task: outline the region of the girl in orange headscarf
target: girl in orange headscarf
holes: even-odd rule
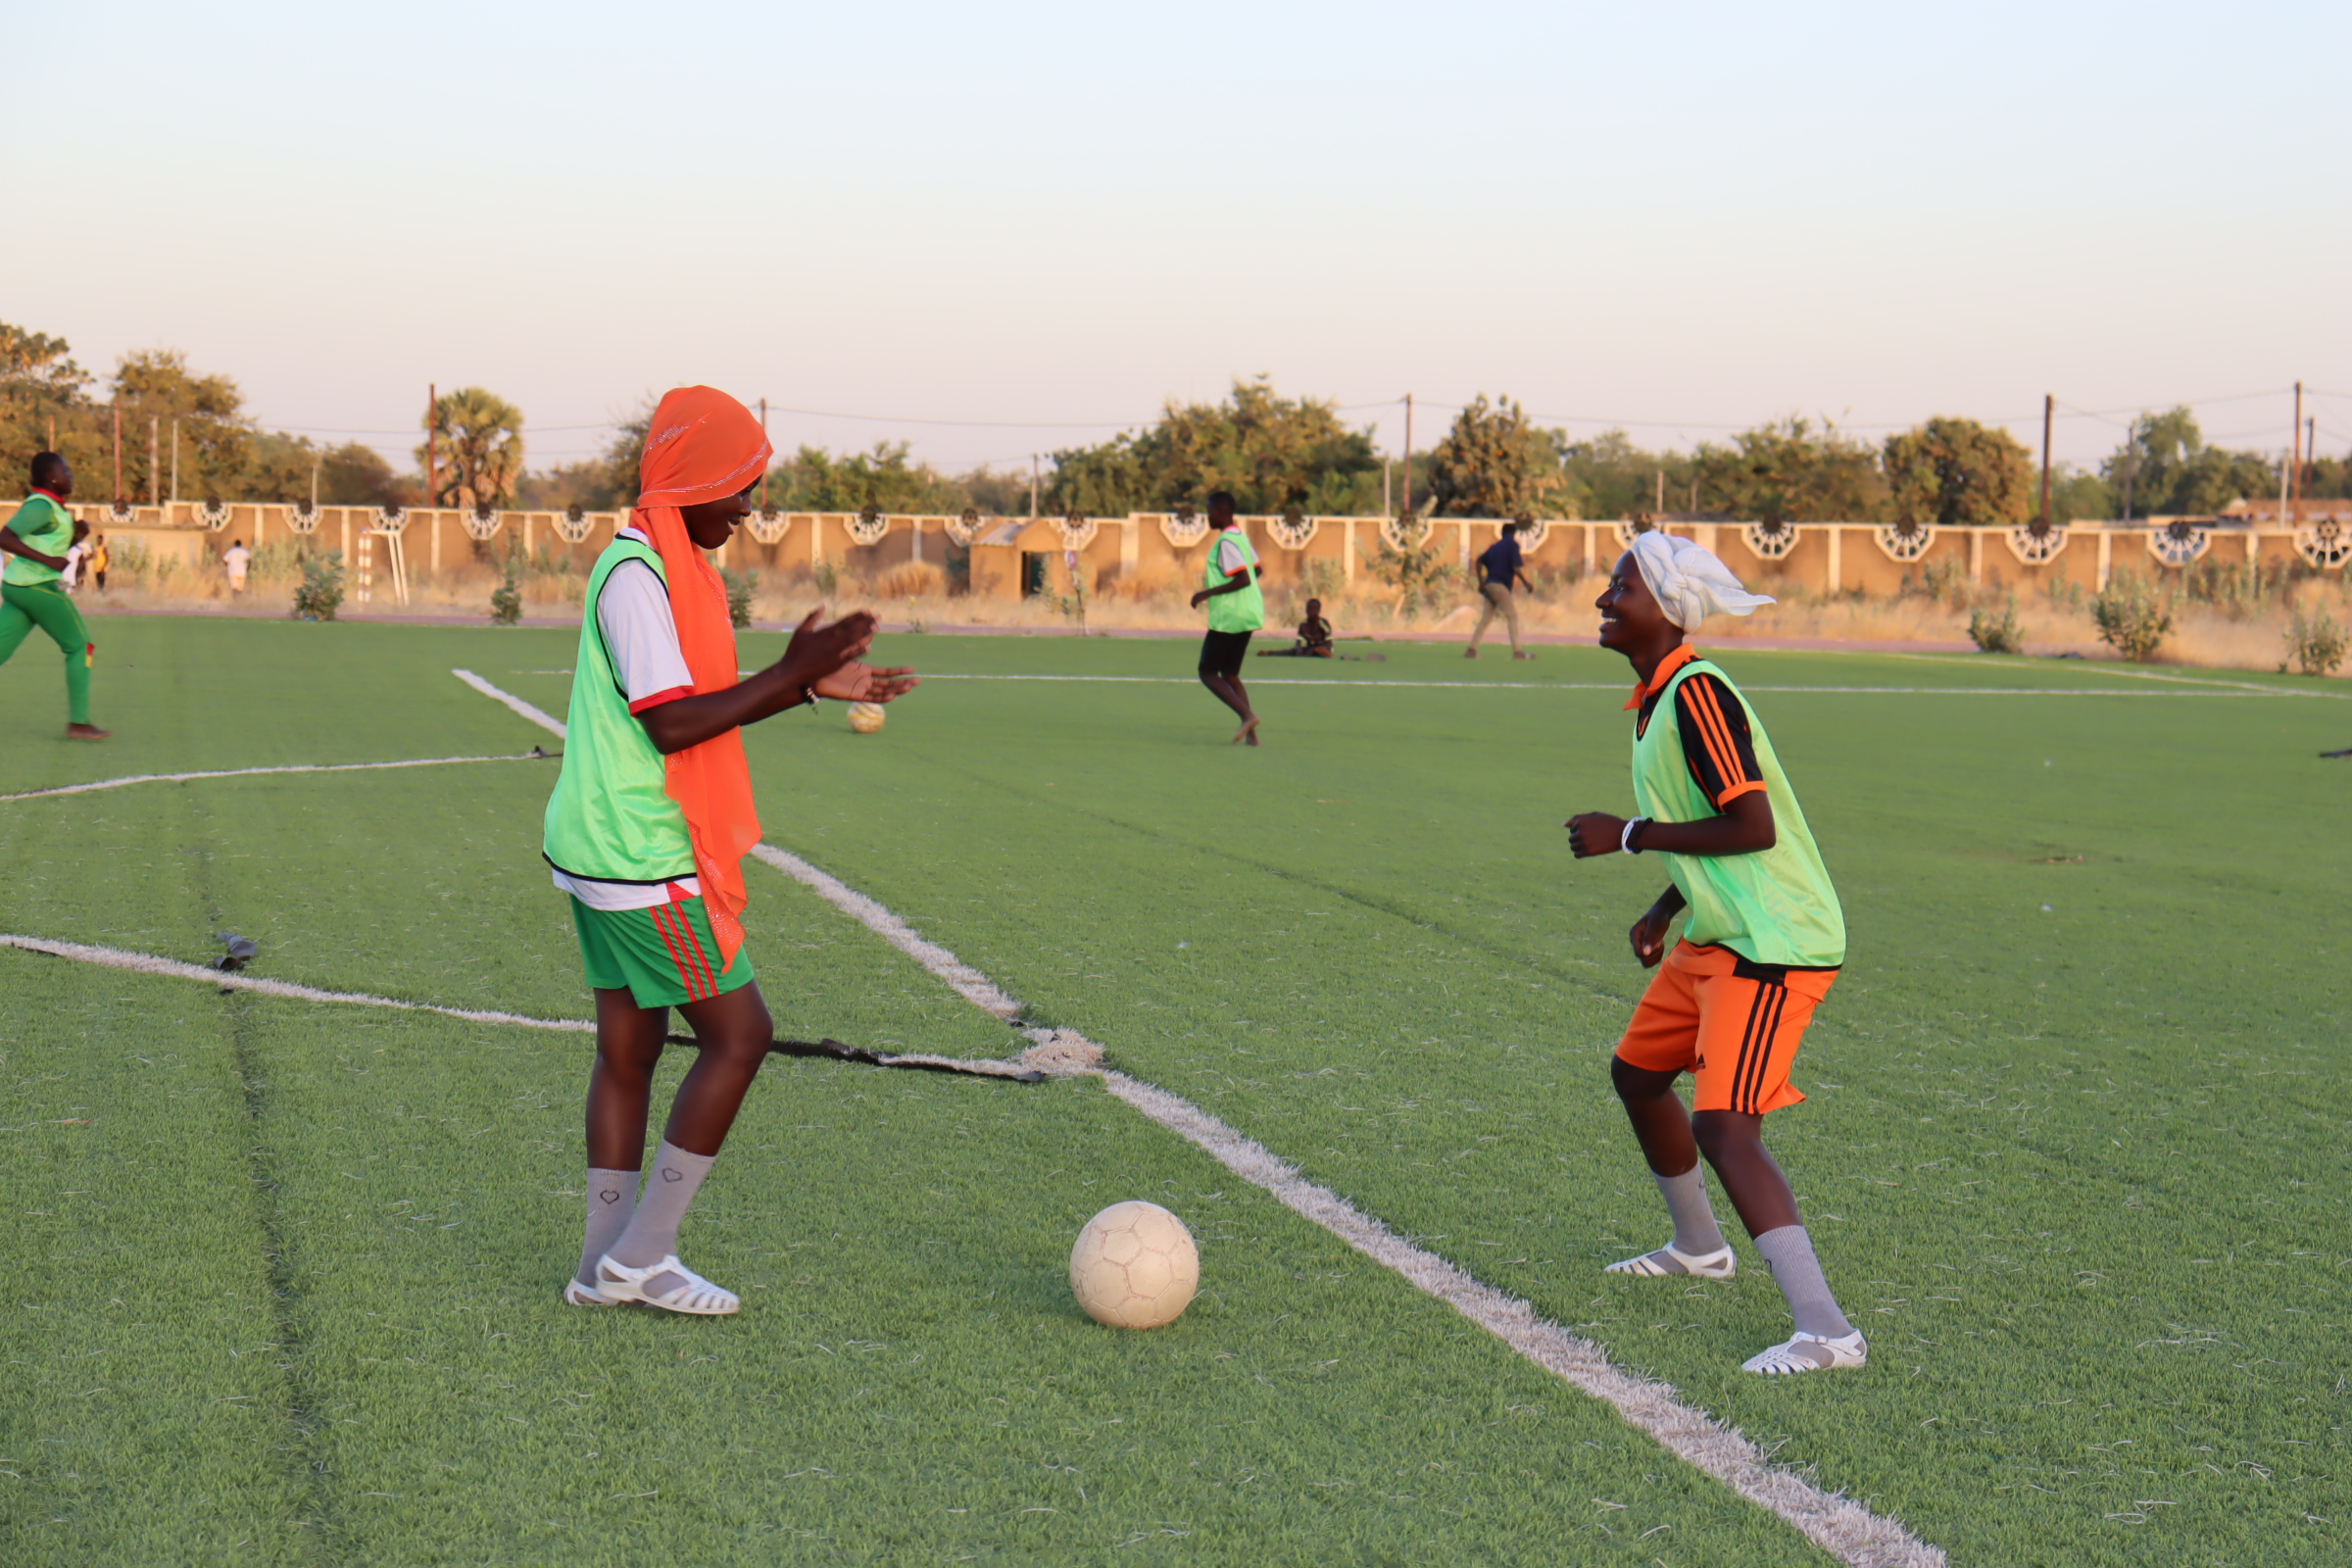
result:
[[[769,1049],[774,1032],[744,947],[742,858],[760,834],[739,728],[820,697],[886,703],[917,684],[910,669],[876,669],[859,662],[876,627],[870,612],[822,625],[812,611],[776,663],[741,681],[724,585],[703,553],[722,547],[750,511],[750,497],[772,452],[757,420],[739,401],[707,386],[670,391],[652,416],[633,517],[600,558],[590,577],[561,775],[547,809],[544,853],[569,902],[597,1009],[598,1053],[588,1100],[587,1227],[581,1261],[564,1298],[581,1306],[635,1300],[689,1314],[734,1313],[739,1298],[685,1267],[676,1256],[678,1228]],[[652,1085],[671,1006],[682,1010],[701,1052],[675,1097],[651,1182],[639,1193]]]

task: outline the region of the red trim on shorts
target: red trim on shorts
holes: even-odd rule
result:
[[[688,993],[689,1000],[703,1000],[716,994],[715,983],[687,917],[678,905],[655,906],[654,917],[658,926],[664,927],[666,937],[674,929],[673,956],[677,961],[681,979]]]
[[[671,924],[662,917],[666,906],[658,906],[649,907],[648,913],[661,936],[682,983],[692,1001],[695,982],[689,971]]]

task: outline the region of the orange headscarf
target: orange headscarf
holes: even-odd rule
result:
[[[698,695],[730,687],[739,681],[735,639],[723,581],[687,533],[680,508],[738,494],[761,475],[772,451],[756,417],[741,402],[711,387],[675,388],[663,396],[654,414],[641,466],[641,489],[631,522],[647,534],[663,564],[676,631]],[[740,730],[730,731],[666,757],[666,794],[680,806],[688,824],[705,903],[722,953],[722,966],[731,962],[744,938],[740,915],[749,901],[740,862],[760,835]]]

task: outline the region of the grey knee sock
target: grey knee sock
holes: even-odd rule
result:
[[[1828,1338],[1841,1338],[1855,1331],[1833,1298],[1806,1230],[1801,1224],[1782,1227],[1754,1237],[1755,1244],[1769,1264],[1775,1280],[1787,1298],[1798,1331]]]
[[[585,1235],[581,1259],[574,1279],[583,1285],[594,1284],[594,1266],[622,1234],[634,1210],[640,1179],[639,1171],[591,1168],[587,1172]]]
[[[679,1224],[716,1156],[692,1154],[662,1141],[642,1187],[634,1212],[621,1236],[608,1250],[617,1261],[635,1269],[650,1266],[676,1251]]]
[[[1690,1170],[1674,1177],[1652,1174],[1670,1211],[1674,1227],[1673,1246],[1683,1253],[1700,1257],[1720,1250],[1727,1244],[1712,1213],[1700,1164],[1694,1164]]]

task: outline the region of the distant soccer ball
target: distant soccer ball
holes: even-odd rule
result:
[[[1070,1283],[1080,1305],[1097,1323],[1119,1328],[1148,1329],[1169,1324],[1183,1313],[1197,1290],[1200,1274],[1198,1250],[1189,1232],[1177,1215],[1149,1201],[1131,1200],[1113,1204],[1094,1216],[1081,1231],[1071,1253]]]
[[[887,713],[881,704],[859,702],[851,704],[849,710],[849,723],[853,731],[861,734],[873,734],[883,729]]]

